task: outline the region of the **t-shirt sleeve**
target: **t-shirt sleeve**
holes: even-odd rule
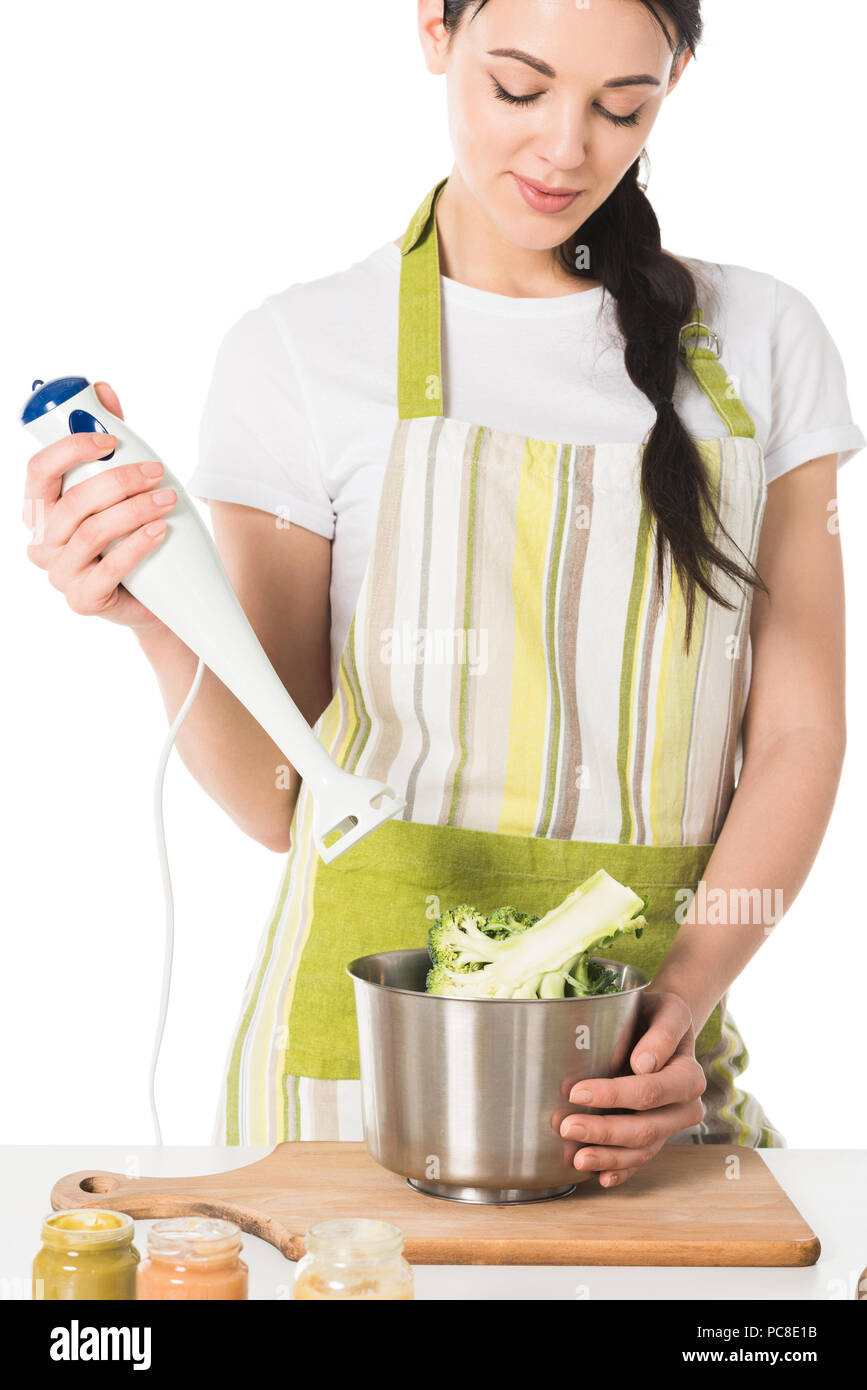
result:
[[[186,486],[194,497],[239,503],[263,510],[331,539],[336,529],[331,500],[322,478],[319,453],[302,382],[286,336],[281,331],[268,299],[249,311],[230,327],[219,346],[200,424],[197,464]]]
[[[844,366],[839,351],[816,308],[802,292],[785,282],[777,281],[772,344],[771,425],[765,452],[766,474],[768,483],[808,460],[838,453],[840,467],[867,445],[867,440],[852,418]]]

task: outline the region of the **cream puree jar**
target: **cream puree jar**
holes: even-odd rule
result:
[[[306,1253],[297,1266],[294,1285],[294,1299],[299,1300],[413,1300],[413,1270],[403,1257],[403,1236],[399,1228],[387,1222],[369,1219],[338,1219],[317,1223],[308,1230],[305,1242]]]

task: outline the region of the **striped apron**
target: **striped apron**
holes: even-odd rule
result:
[[[731,611],[698,593],[691,651],[683,655],[685,598],[666,555],[660,603],[653,529],[639,489],[642,443],[587,445],[539,440],[446,417],[443,412],[439,251],[435,212],[442,179],[412,218],[402,249],[398,367],[398,419],[383,482],[374,541],[339,666],[337,689],[314,730],[340,767],[388,783],[407,800],[405,810],[326,867],[312,842],[312,799],[303,782],[292,821],[292,847],[246,989],[227,1063],[214,1137],[221,1144],[273,1144],[285,1139],[363,1139],[357,1039],[349,961],[368,952],[424,946],[431,919],[463,900],[485,911],[506,903],[542,915],[600,866],[650,900],[644,937],[620,939],[611,955],[654,974],[678,932],[680,908],[697,887],[726,817],[741,759],[740,728],[748,690],[751,588],[745,593],[722,573],[715,576]],[[685,362],[727,426],[727,437],[697,442],[723,524],[744,555],[755,562],[766,496],[763,457],[752,422],[730,385],[698,308],[682,336]],[[698,1035],[695,1051],[707,1078],[703,1119],[669,1141],[783,1147],[786,1143],[739,1081],[749,1057],[723,997]]]

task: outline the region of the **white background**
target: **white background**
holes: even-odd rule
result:
[[[74,614],[26,555],[22,505],[25,466],[37,443],[17,423],[32,380],[76,373],[114,385],[129,422],[183,479],[194,468],[200,415],[219,339],[234,320],[268,294],[344,267],[401,232],[424,193],[451,168],[443,82],[426,74],[416,34],[414,0],[147,1],[45,0],[5,10],[0,111],[6,143],[0,434],[6,459],[0,512],[5,664],[3,939],[0,961],[0,1143],[148,1143],[147,1075],[161,969],[163,906],[151,814],[153,777],[167,725],[156,681],[130,632]],[[856,422],[867,428],[862,168],[864,7],[849,0],[706,0],[707,41],[650,136],[651,195],[671,251],[765,270],[803,289],[821,312],[844,357]],[[867,459],[864,452],[841,471],[839,490],[849,609],[849,752],[834,817],[808,885],[732,992],[732,1009],[752,1056],[746,1082],[793,1147],[865,1146],[863,981],[867,972],[863,853],[867,686],[863,644],[866,561]],[[167,832],[176,892],[176,976],[158,1089],[166,1143],[208,1143],[224,1056],[256,944],[281,876],[283,860],[247,838],[200,789],[174,754],[167,779]]]

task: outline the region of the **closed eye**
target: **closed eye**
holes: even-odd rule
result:
[[[536,102],[544,93],[538,92],[522,96],[516,95],[508,91],[498,82],[496,78],[493,77],[494,93],[497,98],[511,104],[518,106],[528,106]]]
[[[611,112],[606,108],[597,104],[596,109],[606,118],[612,123],[618,126],[634,126],[638,124],[639,115],[641,108],[635,112],[625,116],[618,115]]]

